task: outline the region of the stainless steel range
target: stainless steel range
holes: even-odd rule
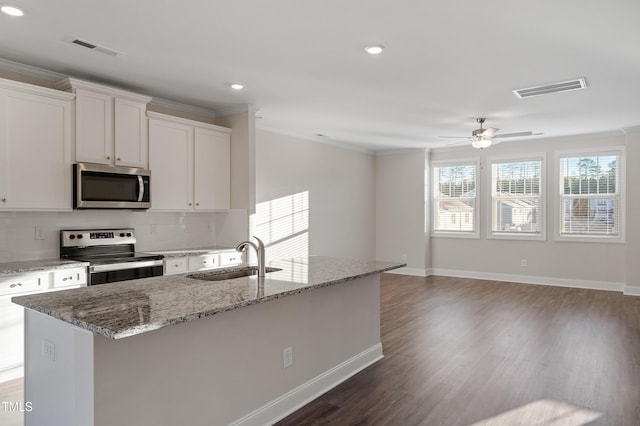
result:
[[[136,241],[134,229],[128,228],[118,229],[64,230],[60,230],[60,258],[89,262],[89,285],[105,284],[119,281],[163,275],[163,255],[135,252],[135,245]]]

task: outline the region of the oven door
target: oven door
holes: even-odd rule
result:
[[[74,208],[81,209],[89,208],[134,209],[150,209],[150,171],[142,169],[82,163],[76,163],[74,167]]]
[[[97,265],[89,267],[89,281],[88,285],[94,285],[111,283],[121,281],[158,276],[163,276],[163,260],[150,260],[148,261],[128,262],[122,263]]]

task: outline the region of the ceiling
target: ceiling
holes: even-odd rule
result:
[[[406,148],[438,148],[455,142],[440,135],[467,135],[478,126],[475,117],[488,117],[484,127],[499,127],[502,133],[530,131],[544,135],[503,140],[507,143],[559,136],[618,131],[640,125],[640,24],[640,3],[636,0],[491,1],[365,0],[194,0],[188,1],[146,0],[55,0],[6,0],[26,13],[21,19],[0,14],[0,58],[219,112],[249,105],[257,106],[257,127],[292,135],[376,151]],[[587,78],[588,89],[522,99],[515,98],[511,90],[582,77]],[[114,56],[90,50],[71,43],[76,38],[120,52]],[[375,43],[387,46],[381,55],[369,56],[362,48]],[[239,92],[228,87],[231,82],[242,82],[246,87]]]

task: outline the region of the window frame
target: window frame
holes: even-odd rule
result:
[[[518,240],[541,241],[547,241],[546,232],[549,219],[547,209],[547,169],[546,165],[547,161],[547,156],[545,152],[537,153],[490,156],[487,159],[487,173],[486,182],[489,195],[489,202],[487,208],[487,239]],[[500,163],[512,163],[525,162],[528,161],[540,161],[540,189],[538,214],[542,219],[542,224],[539,233],[525,233],[498,231],[494,231],[494,222],[495,216],[493,188],[494,181],[493,170],[493,165]]]
[[[555,167],[554,201],[555,217],[555,240],[561,242],[615,243],[625,243],[626,225],[626,150],[624,146],[613,146],[609,147],[602,147],[586,148],[578,150],[565,150],[556,152]],[[619,197],[618,214],[618,235],[580,234],[565,234],[561,233],[563,218],[562,199],[564,188],[564,183],[562,173],[562,158],[572,157],[612,156],[612,155],[618,156],[617,173],[617,196]]]
[[[480,239],[481,193],[481,170],[479,158],[466,158],[468,159],[450,160],[440,160],[431,162],[431,185],[430,190],[431,210],[431,220],[430,228],[432,237],[459,238]],[[435,170],[444,167],[467,166],[472,164],[475,168],[475,203],[474,212],[473,231],[436,230],[436,225],[438,217],[437,210],[438,202],[437,204],[438,197],[436,197],[439,180]]]

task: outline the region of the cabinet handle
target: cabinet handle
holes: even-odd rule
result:
[[[21,287],[22,285],[22,283],[20,282],[12,284],[9,286],[10,288]]]
[[[192,203],[188,203],[189,206],[192,206]]]
[[[7,201],[6,198],[1,198],[3,199],[0,199],[1,202],[5,203]]]
[[[110,156],[107,156],[106,159],[109,160],[110,160]]]
[[[119,157],[115,160],[120,161],[121,161],[121,157],[120,159]]]
[[[74,278],[71,276],[67,277],[65,277],[61,280],[64,281],[71,280]]]
[[[199,203],[196,203],[196,206],[199,206]]]

